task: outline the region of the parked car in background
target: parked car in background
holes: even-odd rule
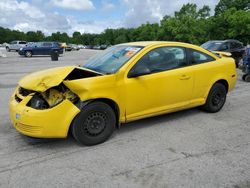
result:
[[[63,53],[63,49],[58,42],[36,42],[32,44],[22,48],[18,51],[19,55],[24,55],[26,57],[32,57],[34,55],[51,55],[52,52],[55,51],[61,54]]]
[[[67,44],[65,48],[65,51],[72,51],[73,47],[72,49],[72,45],[68,44]]]
[[[93,46],[93,49],[98,50],[102,49],[101,48],[101,46],[100,45],[97,45]]]
[[[85,49],[85,46],[83,45],[78,45],[79,49]]]
[[[10,117],[15,128],[24,135],[40,138],[66,138],[70,130],[74,138],[81,143],[87,145],[93,145],[101,143],[108,139],[119,124],[199,106],[208,112],[213,113],[220,111],[225,103],[227,95],[234,87],[237,79],[236,69],[232,58],[224,57],[225,52],[220,52],[221,58],[207,50],[194,45],[175,42],[136,42],[117,45],[107,49],[102,54],[98,54],[81,67],[75,66],[60,67],[42,71],[28,75],[19,81],[18,85],[10,100]]]
[[[227,40],[223,41],[221,40],[217,40],[215,41],[208,41],[200,46],[208,50],[213,51],[218,51],[229,52],[231,53],[233,58],[235,59],[236,66],[237,68],[240,61],[243,57],[245,50],[244,44],[237,40]]]
[[[107,49],[108,46],[106,45],[102,45],[101,44],[100,49],[103,50]]]
[[[80,50],[79,46],[75,44],[71,44],[72,48],[72,50],[78,50],[76,51]]]
[[[89,45],[85,46],[85,49],[93,49],[94,46],[92,45]]]
[[[27,44],[27,42],[25,41],[14,41],[10,42],[10,43],[6,45],[6,50],[9,52],[12,50],[18,51],[19,49],[26,46]]]

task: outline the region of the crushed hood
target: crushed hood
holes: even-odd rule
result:
[[[33,73],[26,76],[19,81],[19,86],[20,86],[26,89],[41,92],[43,92],[52,87],[57,86],[65,80],[63,79],[67,79],[67,76],[70,80],[74,79],[78,79],[95,76],[100,75],[102,74],[98,73],[97,73],[93,71],[75,66],[67,66],[65,67],[61,67],[49,69]]]

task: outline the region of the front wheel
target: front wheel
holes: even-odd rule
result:
[[[10,52],[10,51],[9,47],[6,47],[6,51],[9,52]]]
[[[26,51],[25,53],[25,57],[32,57],[32,52],[30,51]]]
[[[101,102],[93,102],[85,106],[82,110],[78,115],[75,120],[72,126],[72,134],[75,139],[80,143],[89,146],[98,144],[102,143],[108,139],[112,134],[115,128],[116,123],[116,119],[115,114],[113,110],[110,106],[105,103]]]
[[[203,107],[204,110],[211,113],[215,113],[221,110],[224,105],[226,101],[226,98],[227,92],[226,88],[223,84],[219,83],[215,83],[211,89],[207,98],[205,105]]]

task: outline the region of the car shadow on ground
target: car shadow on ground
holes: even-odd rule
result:
[[[128,132],[137,131],[137,130],[153,126],[166,126],[168,122],[175,121],[177,121],[193,115],[193,114],[202,113],[206,113],[196,108],[193,109],[189,109],[181,111],[156,116],[143,119],[139,120],[124,124],[121,125],[119,130],[119,134],[125,134]]]
[[[177,121],[181,119],[186,118],[195,114],[200,113],[206,113],[196,108],[194,109],[185,110],[168,114],[161,115],[144,119],[124,124],[121,125],[119,129],[115,131],[115,132],[108,141],[101,145],[107,144],[107,143],[111,142],[111,143],[116,141],[119,137],[120,136],[124,134],[132,134],[130,133],[136,134],[136,132],[148,127],[157,126],[167,126],[168,122],[173,121]],[[50,147],[61,148],[65,148],[75,146],[85,147],[84,146],[77,143],[71,134],[70,132],[68,136],[68,137],[64,139],[41,139],[28,137],[21,135],[21,140],[22,140],[29,145],[32,146],[37,147],[35,146],[43,147],[47,147],[52,148]]]

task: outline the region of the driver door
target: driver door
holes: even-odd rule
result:
[[[184,108],[188,105],[192,95],[194,78],[192,67],[189,66],[186,53],[186,49],[181,47],[160,47],[162,48],[157,48],[144,55],[131,69],[128,74],[129,75],[136,69],[140,69],[140,67],[146,67],[151,70],[149,74],[128,78],[125,79],[126,91],[126,120],[129,121],[160,114],[180,108]]]

